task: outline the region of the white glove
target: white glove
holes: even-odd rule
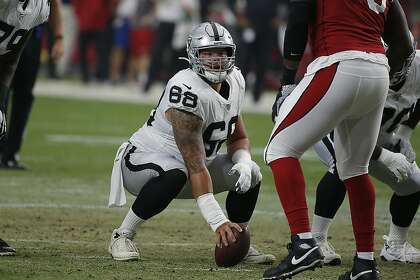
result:
[[[6,118],[4,113],[0,110],[0,140],[4,135],[5,137],[6,131]]]
[[[289,96],[296,87],[296,84],[289,84],[281,87],[281,88],[277,94],[276,99],[272,106],[272,121],[275,122],[277,122],[276,121],[278,114],[280,108],[285,99]]]
[[[398,182],[404,181],[404,180],[408,179],[411,174],[412,170],[412,165],[403,154],[399,153],[395,153],[383,148],[380,155],[378,159],[378,161],[385,165],[396,177]]]
[[[251,187],[254,187],[257,183],[261,182],[262,178],[262,174],[259,166],[253,161],[250,162],[250,163],[252,178],[253,179]]]
[[[239,177],[235,185],[236,189],[235,190],[239,193],[244,193],[248,191],[251,187],[252,171],[250,162],[239,162],[233,165],[231,169],[228,174],[231,175],[238,173]]]

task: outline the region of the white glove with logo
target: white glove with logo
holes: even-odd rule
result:
[[[288,96],[289,96],[296,87],[296,84],[289,84],[281,87],[281,88],[277,94],[276,99],[272,106],[272,121],[275,122],[278,115],[279,110],[282,104],[287,97]]]
[[[4,135],[5,137],[6,131],[6,118],[4,113],[0,110],[0,140]]]
[[[238,162],[232,167],[228,174],[232,175],[238,172],[239,176],[238,180],[235,185],[236,189],[235,188],[236,192],[240,193],[244,193],[248,191],[251,187],[252,172],[250,164],[246,162]]]
[[[237,162],[233,166],[229,172],[229,175],[234,175],[232,174],[239,173],[239,177],[235,185],[237,193],[243,193],[247,192],[250,188],[254,187],[256,184],[262,180],[262,175],[259,167],[255,162],[251,160],[251,157],[248,150],[243,149],[239,149],[233,154],[232,159],[233,162]]]
[[[404,181],[404,180],[408,179],[412,172],[412,165],[403,154],[399,153],[395,153],[383,148],[380,155],[378,159],[378,161],[385,165],[396,177],[398,182]]]

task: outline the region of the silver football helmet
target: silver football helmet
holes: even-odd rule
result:
[[[192,70],[209,81],[215,83],[219,83],[225,80],[227,76],[232,70],[234,66],[236,46],[233,41],[233,39],[228,30],[221,25],[215,22],[204,22],[193,29],[188,37],[186,50],[188,55],[188,60],[192,68]],[[200,58],[200,51],[206,49],[210,49],[212,48],[225,48],[227,51],[227,56],[214,57],[210,58]]]

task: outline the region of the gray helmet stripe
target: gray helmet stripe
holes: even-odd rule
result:
[[[214,22],[210,22],[211,26],[212,27],[215,39],[215,41],[219,41],[220,39],[219,32],[218,34],[217,28]]]

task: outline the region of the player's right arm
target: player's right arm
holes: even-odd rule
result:
[[[234,227],[239,231],[243,231],[240,226],[231,222],[227,219],[213,195],[213,191],[212,180],[205,164],[205,152],[202,134],[203,120],[199,117],[189,112],[174,108],[171,108],[166,111],[166,117],[171,122],[175,140],[183,158],[188,172],[193,195],[197,202],[202,214],[210,226],[216,233],[216,243],[219,247],[222,243],[226,246],[231,243],[236,241],[231,228]]]

